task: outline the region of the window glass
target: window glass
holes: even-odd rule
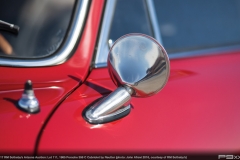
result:
[[[153,36],[153,35],[147,10],[146,3],[144,0],[117,0],[115,11],[111,28],[110,32],[109,39],[112,39],[114,41],[124,35],[130,33],[141,33]]]
[[[240,44],[240,0],[209,0],[187,0],[183,1],[163,0],[154,0],[155,7],[159,25],[164,46],[168,53],[171,53],[185,51],[189,51],[197,49],[204,49],[209,48],[226,46]]]
[[[75,0],[10,0],[0,0],[0,20],[19,26],[21,28],[17,36],[13,34],[2,30],[0,30],[0,56],[5,56],[17,58],[38,58],[48,56],[55,52],[59,47],[62,43],[67,32],[74,6]]]

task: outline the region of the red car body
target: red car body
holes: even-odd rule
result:
[[[69,154],[89,154],[93,153],[108,154],[121,153],[125,154],[136,153],[140,154],[153,153],[157,154],[166,153],[239,153],[240,149],[240,103],[239,99],[240,91],[240,73],[238,69],[240,65],[240,51],[228,52],[216,54],[171,60],[171,68],[169,81],[163,90],[154,96],[147,98],[133,98],[131,102],[133,106],[131,113],[124,118],[110,123],[98,125],[91,125],[82,118],[82,111],[87,105],[103,95],[107,95],[116,88],[111,79],[106,68],[90,68],[99,32],[105,2],[101,0],[91,1],[91,3],[82,35],[72,57],[62,64],[54,66],[28,68],[0,66],[0,154],[15,155],[27,154],[31,155],[58,154],[62,155]],[[23,112],[16,108],[16,104],[23,91],[23,85],[28,78],[32,80],[35,94],[40,103],[40,112],[36,114],[30,114]]]

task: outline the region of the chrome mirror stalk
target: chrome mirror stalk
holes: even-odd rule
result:
[[[106,97],[100,101],[93,105],[93,107],[89,110],[87,111],[86,115],[90,118],[96,118],[102,116],[106,116],[106,115],[111,113],[115,111],[123,106],[126,106],[127,102],[129,105],[129,102],[131,98],[131,96],[124,87],[120,87],[118,88]]]
[[[108,65],[109,73],[113,81],[118,88],[106,97],[102,98],[95,102],[89,105],[83,112],[83,116],[85,120],[92,124],[100,124],[109,122],[123,117],[130,113],[131,108],[130,99],[131,101],[131,96],[136,97],[148,97],[153,95],[160,91],[166,84],[169,76],[170,68],[170,63],[166,52],[164,48],[154,39],[146,35],[140,34],[129,34],[119,38],[112,46],[109,53],[108,58]]]
[[[90,106],[84,113],[83,115],[86,121],[87,120],[89,123],[96,124],[104,123],[121,118],[129,113],[131,108],[130,102],[131,98],[131,93],[129,93],[125,87],[118,87],[117,89],[107,96],[103,98],[91,105]]]

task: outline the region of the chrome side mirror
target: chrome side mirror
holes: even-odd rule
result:
[[[100,124],[110,122],[121,118],[129,114],[131,109],[131,103],[130,105],[131,96],[136,97],[146,97],[151,96],[155,94],[161,90],[166,84],[169,76],[170,70],[170,63],[167,54],[165,50],[156,40],[149,36],[142,34],[128,34],[119,38],[112,46],[109,53],[108,58],[108,65],[109,73],[113,81],[118,88],[109,95],[94,102],[84,109],[83,114],[84,119],[88,122],[92,124]]]

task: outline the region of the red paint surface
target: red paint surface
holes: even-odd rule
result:
[[[46,119],[62,99],[82,82],[87,77],[97,37],[104,1],[100,0],[92,2],[86,23],[85,28],[81,37],[80,42],[73,56],[63,64],[55,66],[49,67],[26,68],[12,67],[0,67],[0,140],[0,153],[3,154],[7,153],[26,154],[33,154],[38,135]],[[30,115],[18,110],[14,104],[21,96],[24,84],[28,79],[32,80],[35,92],[41,106],[41,113]]]
[[[131,113],[126,117],[114,122],[102,125],[89,125],[81,116],[83,109],[89,104],[96,99],[116,88],[110,79],[108,73],[107,68],[93,70],[86,82],[82,85],[67,99],[63,102],[47,125],[43,133],[38,149],[38,154],[79,154],[98,153],[102,154],[121,153],[138,153],[142,154],[151,152],[160,153],[172,152],[176,153],[181,152],[186,153],[239,152],[240,150],[240,102],[239,98],[240,92],[240,73],[238,70],[240,67],[240,54],[227,54],[220,55],[174,60],[171,61],[171,72],[169,81],[163,90],[156,95],[148,98],[133,98],[132,103],[133,107]]]

